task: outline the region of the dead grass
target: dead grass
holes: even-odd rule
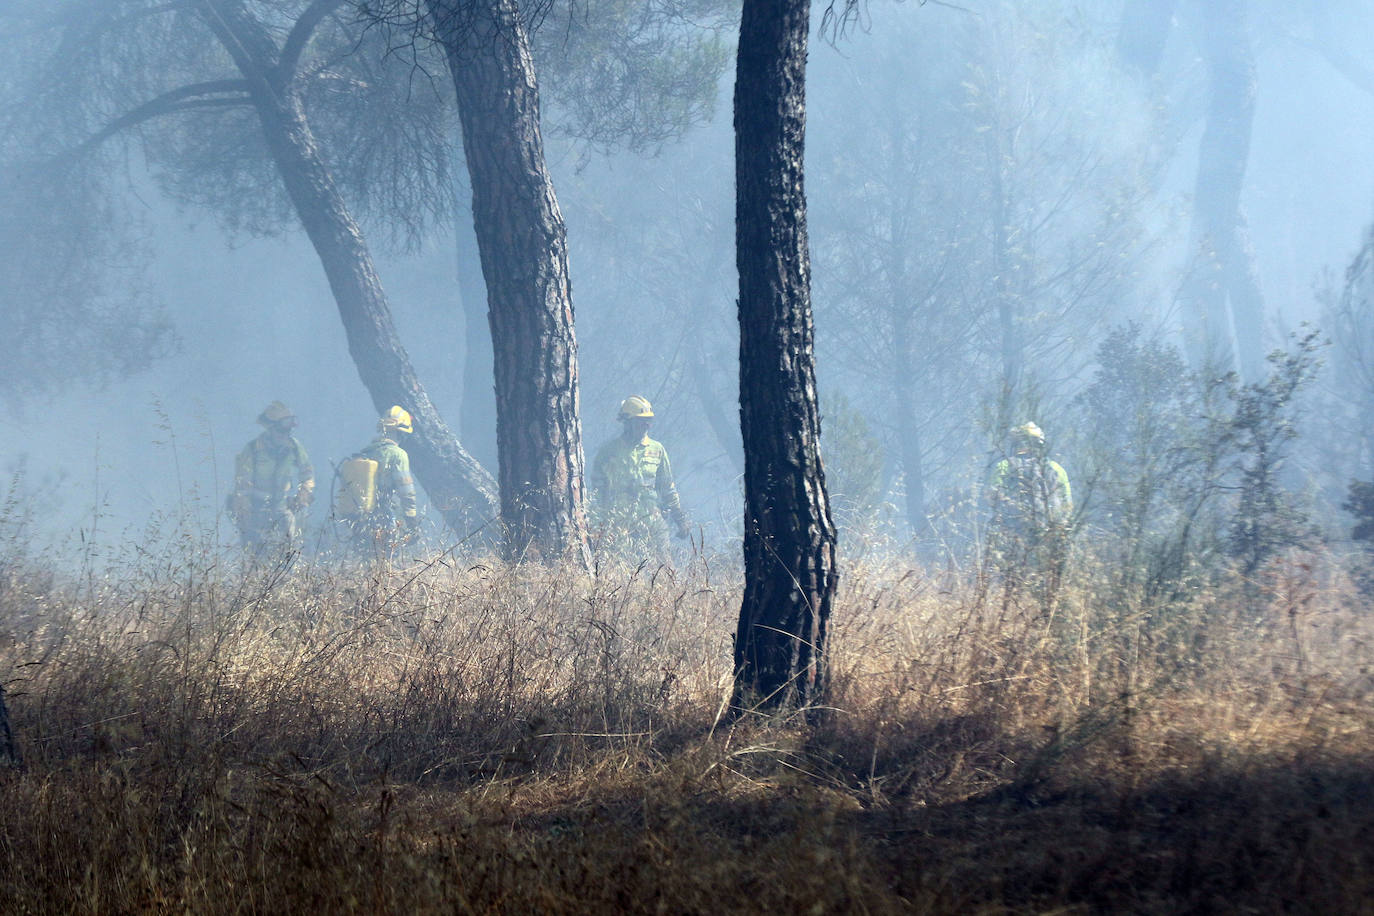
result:
[[[561,571],[439,558],[407,568],[346,574],[321,566],[241,573],[196,551],[130,561],[119,578],[69,580],[32,562],[6,562],[0,582],[0,669],[27,769],[0,776],[0,910],[7,913],[258,912],[950,912],[1367,912],[1374,903],[1374,784],[1369,615],[1324,555],[1295,558],[1275,570],[1259,604],[1254,589],[1219,583],[1163,610],[1108,604],[1088,569],[1053,607],[887,562],[848,570],[834,620],[834,705],[818,717],[721,723],[739,588],[730,565],[698,559],[689,570],[616,570],[591,579]]]

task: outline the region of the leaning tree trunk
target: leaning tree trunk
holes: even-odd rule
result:
[[[267,31],[235,2],[215,2],[207,21],[250,84],[251,96],[269,148],[297,214],[320,259],[342,319],[351,356],[379,415],[392,405],[401,405],[413,415],[415,432],[406,444],[416,475],[434,505],[454,532],[462,535],[496,514],[497,499],[495,481],[467,452],[442,420],[415,372],[395,330],[389,306],[362,234],[347,208],[322,157],[289,74],[280,73],[279,52]]]
[[[444,47],[454,81],[473,198],[473,216],[487,290],[495,375],[501,513],[509,553],[514,559],[534,553],[551,562],[570,549],[588,562],[576,344],[564,223],[544,161],[537,85],[527,37],[515,0],[430,0],[428,5],[435,34]]]
[[[805,107],[804,85],[809,13],[808,0],[745,0],[742,14],[735,93],[737,212],[737,261],[740,279],[740,397],[742,436],[745,455],[744,592],[734,649],[734,710],[810,703],[820,699],[825,689],[827,626],[836,586],[835,528],[831,518],[820,454],[803,178]]]

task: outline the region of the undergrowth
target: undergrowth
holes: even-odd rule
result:
[[[0,671],[24,768],[0,773],[0,910],[6,913],[605,912],[1360,912],[1374,904],[1374,789],[1369,618],[1350,585],[1322,553],[1290,554],[1267,569],[1263,591],[1224,577],[1166,605],[1117,606],[1108,576],[1084,560],[1053,600],[994,580],[930,575],[889,560],[847,568],[833,622],[832,695],[827,708],[767,719],[723,717],[740,584],[734,566],[700,557],[681,570],[650,567],[580,572],[449,558],[346,572],[310,562],[242,570],[234,557],[189,550],[130,562],[121,573],[68,578],[34,558],[6,560],[0,580]]]

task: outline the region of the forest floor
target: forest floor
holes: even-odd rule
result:
[[[0,673],[24,767],[0,772],[0,913],[425,913],[1362,913],[1374,908],[1374,614],[1328,552],[1277,561],[1257,583],[1226,577],[1150,603],[1108,568],[1079,567],[1054,601],[977,576],[931,575],[894,560],[849,564],[833,618],[831,705],[804,715],[726,721],[731,639],[740,591],[736,569],[699,556],[681,569],[602,570],[596,576],[439,557],[350,575],[307,562],[243,573],[232,560],[188,549],[196,559],[132,559],[123,573],[65,578],[31,560],[0,563]]]

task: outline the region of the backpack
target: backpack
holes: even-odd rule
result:
[[[337,470],[340,484],[335,493],[334,513],[337,517],[355,519],[372,513],[376,509],[377,497],[376,478],[380,464],[376,460],[359,456],[354,456],[342,462]]]

